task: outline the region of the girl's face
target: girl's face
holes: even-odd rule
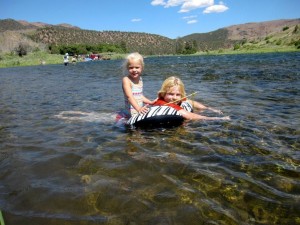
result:
[[[140,76],[142,72],[142,68],[143,70],[141,63],[140,64],[139,60],[130,60],[128,64],[128,66],[129,76],[133,79],[138,79]]]
[[[180,86],[176,86],[169,88],[169,89],[166,93],[164,97],[164,101],[168,102],[172,102],[180,100],[182,97],[179,87]],[[180,102],[175,102],[178,103]]]

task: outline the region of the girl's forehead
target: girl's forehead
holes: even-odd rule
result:
[[[180,90],[179,86],[171,86],[173,87],[169,87],[167,91],[167,93],[181,93]]]
[[[129,60],[128,61],[128,65],[141,65],[141,64],[140,60],[136,59],[131,59]]]

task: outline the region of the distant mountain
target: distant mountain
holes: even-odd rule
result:
[[[218,30],[206,33],[196,33],[182,37],[181,40],[188,41],[196,40],[199,50],[215,50],[223,48],[229,48],[233,47],[235,43],[252,42],[258,42],[270,36],[275,36],[284,33],[284,29],[288,28],[290,32],[285,32],[289,37],[280,37],[285,39],[287,38],[291,40],[293,38],[299,40],[299,31],[293,34],[292,32],[298,24],[299,29],[300,31],[300,19],[293,19],[291,20],[278,20],[256,23],[250,23],[235,25],[219,29]]]
[[[5,20],[0,20],[0,32],[9,31],[7,30],[14,31],[19,30],[32,29],[36,29],[37,27],[31,23],[18,22],[18,21],[10,19],[3,19]]]
[[[64,27],[69,28],[80,29],[79,27],[73,26],[69,24],[64,23],[56,25],[46,24],[48,23],[36,22],[28,22],[24,20],[19,20],[7,19],[3,19],[5,20],[0,20],[0,32],[9,31],[7,30],[14,31],[22,30],[35,29],[49,27],[53,26]]]
[[[245,39],[250,40],[254,40],[258,38],[263,38],[269,35],[275,33],[280,32],[282,31],[284,27],[292,27],[298,25],[300,25],[300,19],[290,19],[288,20],[277,20],[264,22],[256,23],[249,23],[237,25],[230,26],[223,29],[229,30],[228,31],[228,39],[231,40],[240,40]]]
[[[34,48],[42,48],[46,49],[50,45],[62,45],[87,44],[94,45],[103,43],[112,44],[126,45],[129,52],[136,51],[149,55],[154,54],[175,54],[192,47],[194,51],[207,51],[232,48],[238,45],[243,45],[247,46],[260,45],[292,45],[300,42],[300,19],[280,20],[271,21],[256,23],[249,23],[230,26],[206,33],[196,33],[175,39],[171,39],[166,37],[154,34],[135,32],[103,31],[99,31],[85,30],[78,27],[63,23],[54,25],[38,22],[31,23],[23,20],[18,21],[11,19],[0,20],[0,52],[11,52],[21,42],[33,47]]]

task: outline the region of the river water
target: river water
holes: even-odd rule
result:
[[[300,112],[300,53],[283,53],[240,55],[146,58],[143,76],[145,96],[153,100],[164,79],[171,75],[179,76],[185,83],[187,94],[198,92],[193,98],[206,105],[220,109],[227,115],[231,117],[231,121],[206,121],[188,122],[177,128],[148,130],[120,128],[114,124],[115,112],[124,105],[121,87],[122,71],[122,61],[100,61],[80,63],[73,65],[49,65],[0,69],[0,207],[6,225],[92,225],[96,224],[119,225],[153,225],[172,224],[176,225],[223,224],[300,224],[300,146],[299,142]],[[213,113],[204,111],[199,113],[210,116],[218,116]]]

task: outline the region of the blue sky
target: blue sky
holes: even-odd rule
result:
[[[0,19],[5,19],[9,18],[17,20],[25,20],[29,22],[42,22],[55,25],[62,23],[67,23],[84,29],[100,31],[119,31],[142,32],[161,35],[172,39],[195,33],[204,33],[216,30],[228,26],[252,22],[258,22],[282,19],[293,19],[300,18],[300,0],[225,0],[221,1],[207,0],[88,0],[90,1],[78,0],[0,0]]]

